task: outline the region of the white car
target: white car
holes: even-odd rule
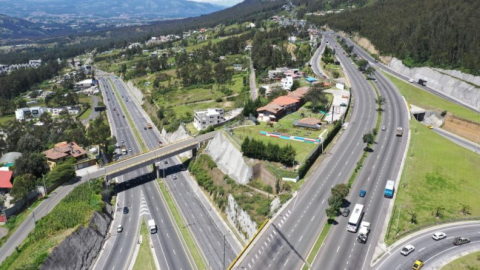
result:
[[[386,127],[384,126],[382,126],[382,131],[385,131],[386,129]]]
[[[407,256],[415,250],[415,247],[412,245],[406,245],[406,246],[402,248],[401,253],[402,255]]]
[[[437,241],[442,239],[446,238],[446,234],[442,232],[435,232],[432,236],[433,239]]]
[[[177,179],[177,175],[175,174],[171,177],[175,180]]]
[[[117,233],[121,233],[123,230],[123,229],[122,225],[118,225],[117,229]]]
[[[409,82],[412,83],[415,81],[413,79],[409,79]]]

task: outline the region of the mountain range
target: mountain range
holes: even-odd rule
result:
[[[117,17],[133,18],[173,18],[197,16],[211,13],[223,9],[222,6],[185,0],[86,0],[80,1],[58,0],[0,0],[1,12],[10,16],[21,18],[27,18],[31,16],[40,16],[44,15],[49,16],[82,16],[86,18],[96,17],[100,17],[105,19]]]

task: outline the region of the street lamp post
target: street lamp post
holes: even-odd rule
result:
[[[48,191],[46,186],[44,178],[44,174],[42,174],[42,178],[45,191],[45,196],[49,195],[48,194]]]

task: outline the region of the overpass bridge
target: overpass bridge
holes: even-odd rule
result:
[[[212,139],[219,131],[215,131],[193,138],[191,138],[173,143],[144,153],[127,158],[118,160],[103,167],[100,167],[94,171],[88,173],[88,178],[95,178],[104,176],[108,180],[122,175],[129,172],[154,164],[163,160],[177,155],[189,150],[193,150],[195,155],[198,148],[204,143]]]

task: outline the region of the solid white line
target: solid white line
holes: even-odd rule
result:
[[[288,258],[284,265],[285,267],[287,263],[288,263],[289,259]]]

